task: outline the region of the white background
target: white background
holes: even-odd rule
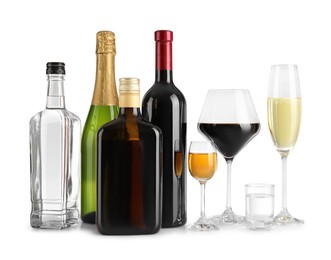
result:
[[[0,27],[1,139],[1,170],[0,259],[15,259],[19,256],[29,259],[125,259],[130,256],[139,259],[187,259],[200,257],[206,259],[234,258],[239,259],[328,259],[331,255],[329,246],[330,222],[330,129],[329,96],[331,85],[331,8],[326,1],[317,0],[309,1],[276,0],[186,1],[96,1],[18,1],[12,0],[0,2]],[[290,213],[307,221],[303,226],[278,229],[266,232],[254,232],[241,228],[224,228],[214,233],[191,233],[182,228],[162,230],[158,234],[150,236],[100,236],[93,226],[82,225],[73,229],[62,231],[33,230],[29,224],[30,205],[29,184],[29,149],[28,122],[33,115],[45,107],[46,95],[45,64],[49,61],[62,61],[66,63],[67,75],[65,89],[67,109],[77,114],[84,124],[92,97],[95,77],[95,33],[100,30],[113,30],[116,35],[116,77],[132,76],[140,78],[142,95],[152,86],[154,79],[154,30],[169,29],[174,31],[173,54],[174,81],[186,97],[188,108],[188,141],[203,139],[197,130],[197,123],[208,88],[248,88],[251,92],[261,123],[261,131],[235,159],[233,166],[233,210],[244,215],[244,184],[252,182],[266,182],[276,184],[276,214],[280,209],[280,157],[272,144],[267,124],[266,102],[269,73],[271,64],[292,63],[298,64],[303,100],[303,118],[298,142],[288,161],[288,202]],[[219,156],[219,167],[214,177],[207,185],[206,207],[208,216],[220,213],[225,207],[226,164],[223,158]],[[188,174],[188,223],[194,222],[199,216],[199,184]]]

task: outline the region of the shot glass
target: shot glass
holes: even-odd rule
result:
[[[271,229],[273,225],[274,207],[274,185],[270,184],[247,184],[245,186],[246,208],[245,212],[246,220],[247,227],[252,230],[266,230]]]

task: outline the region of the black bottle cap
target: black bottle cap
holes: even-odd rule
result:
[[[61,62],[48,62],[46,66],[47,67],[46,72],[46,74],[65,74],[65,63]]]

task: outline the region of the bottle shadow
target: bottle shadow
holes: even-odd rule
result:
[[[95,224],[91,224],[81,223],[80,225],[80,229],[85,232],[89,232],[96,235],[99,235],[99,231],[98,233],[97,228]]]

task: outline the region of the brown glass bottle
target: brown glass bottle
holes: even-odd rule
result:
[[[159,128],[143,120],[140,111],[139,80],[131,78],[120,79],[120,92],[119,101],[120,111],[117,119],[104,125],[99,129],[97,137],[97,227],[99,232],[106,235],[131,234],[150,234],[158,232],[161,226],[161,177],[162,167],[161,163],[162,139],[162,134]]]

